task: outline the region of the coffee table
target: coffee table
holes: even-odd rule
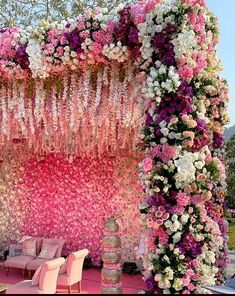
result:
[[[9,285],[4,283],[0,283],[0,293],[4,292],[8,289]]]

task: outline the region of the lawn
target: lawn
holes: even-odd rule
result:
[[[227,219],[229,223],[229,240],[228,245],[230,250],[235,250],[235,218],[229,218]]]

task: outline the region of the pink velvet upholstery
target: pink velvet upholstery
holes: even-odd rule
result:
[[[58,258],[48,262],[47,262],[43,264],[41,272],[38,286],[30,286],[32,285],[32,281],[23,281],[14,285],[11,286],[7,289],[6,294],[55,294],[56,292],[57,280],[59,271],[65,260],[64,258]]]
[[[86,249],[80,251],[72,253],[69,255],[67,263],[67,269],[66,273],[59,274],[57,284],[59,285],[66,286],[70,286],[75,284],[81,282],[82,278],[82,274],[83,264],[85,258],[88,254],[88,250]]]
[[[4,263],[4,267],[9,268],[13,268],[26,269],[27,264],[36,258],[33,257],[20,255],[21,256],[10,257],[12,258],[7,259]]]

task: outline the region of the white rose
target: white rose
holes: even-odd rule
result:
[[[180,232],[176,232],[178,233],[174,234],[173,239],[174,244],[178,243],[181,239],[181,233]]]
[[[187,214],[183,214],[180,219],[182,224],[184,225],[187,224],[187,223],[189,219],[189,215]]]

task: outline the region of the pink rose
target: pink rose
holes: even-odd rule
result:
[[[142,162],[142,164],[144,173],[147,173],[152,170],[153,166],[152,159],[149,157],[145,158]]]

